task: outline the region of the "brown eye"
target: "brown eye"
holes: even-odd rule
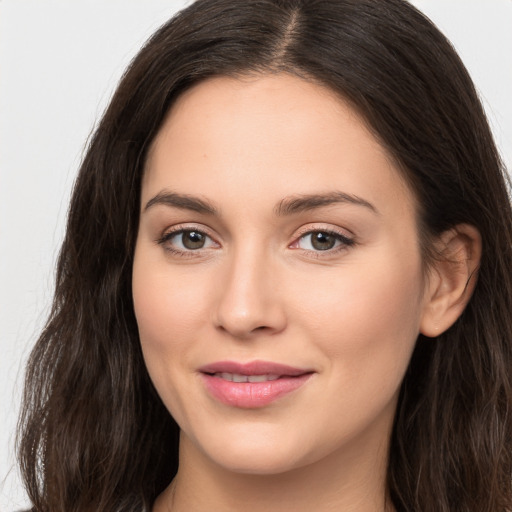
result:
[[[181,240],[183,247],[190,250],[199,249],[203,248],[205,246],[206,238],[204,234],[197,231],[182,231],[181,236]]]
[[[189,253],[203,249],[207,249],[217,247],[217,245],[212,238],[202,231],[194,229],[181,229],[165,234],[162,238],[158,240],[158,243],[168,250],[174,253]]]
[[[327,231],[321,231],[311,231],[301,236],[300,238],[296,243],[296,247],[302,249],[314,252],[323,252],[345,247],[349,247],[354,245],[354,240],[345,236],[340,233]]]
[[[329,233],[321,232],[316,232],[311,234],[311,244],[314,249],[321,251],[332,249],[335,245],[338,239],[333,235]]]

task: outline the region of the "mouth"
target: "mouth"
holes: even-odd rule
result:
[[[269,405],[278,399],[298,389],[307,382],[314,372],[309,369],[302,369],[276,363],[261,361],[255,361],[248,363],[239,363],[231,361],[222,361],[201,367],[199,371],[207,391],[212,398],[226,405],[243,409],[259,408]]]
[[[212,375],[215,377],[221,378],[227,381],[235,382],[239,383],[252,382],[250,383],[259,382],[264,382],[276,380],[280,378],[280,375],[247,375],[231,373],[224,372],[218,373],[218,372]]]

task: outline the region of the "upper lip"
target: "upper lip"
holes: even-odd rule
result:
[[[252,375],[266,375],[293,376],[297,376],[312,372],[312,370],[304,369],[273,362],[256,360],[251,362],[243,363],[232,361],[220,361],[205,365],[199,368],[199,372],[210,374],[223,373],[227,373],[251,376]]]

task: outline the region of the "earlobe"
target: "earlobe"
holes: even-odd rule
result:
[[[480,234],[476,228],[468,224],[460,224],[440,235],[436,242],[437,256],[431,267],[425,293],[425,301],[420,326],[420,332],[424,335],[430,337],[436,337],[449,328],[459,318],[471,297],[476,284],[478,267],[480,262],[482,246]]]

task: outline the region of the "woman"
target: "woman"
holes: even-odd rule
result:
[[[471,80],[448,42],[429,21],[403,0],[198,0],[160,29],[132,62],[90,144],[75,187],[57,273],[54,308],[29,362],[19,452],[29,495],[37,511],[214,510],[503,511],[511,509],[510,341],[512,336],[512,224],[505,174]]]

